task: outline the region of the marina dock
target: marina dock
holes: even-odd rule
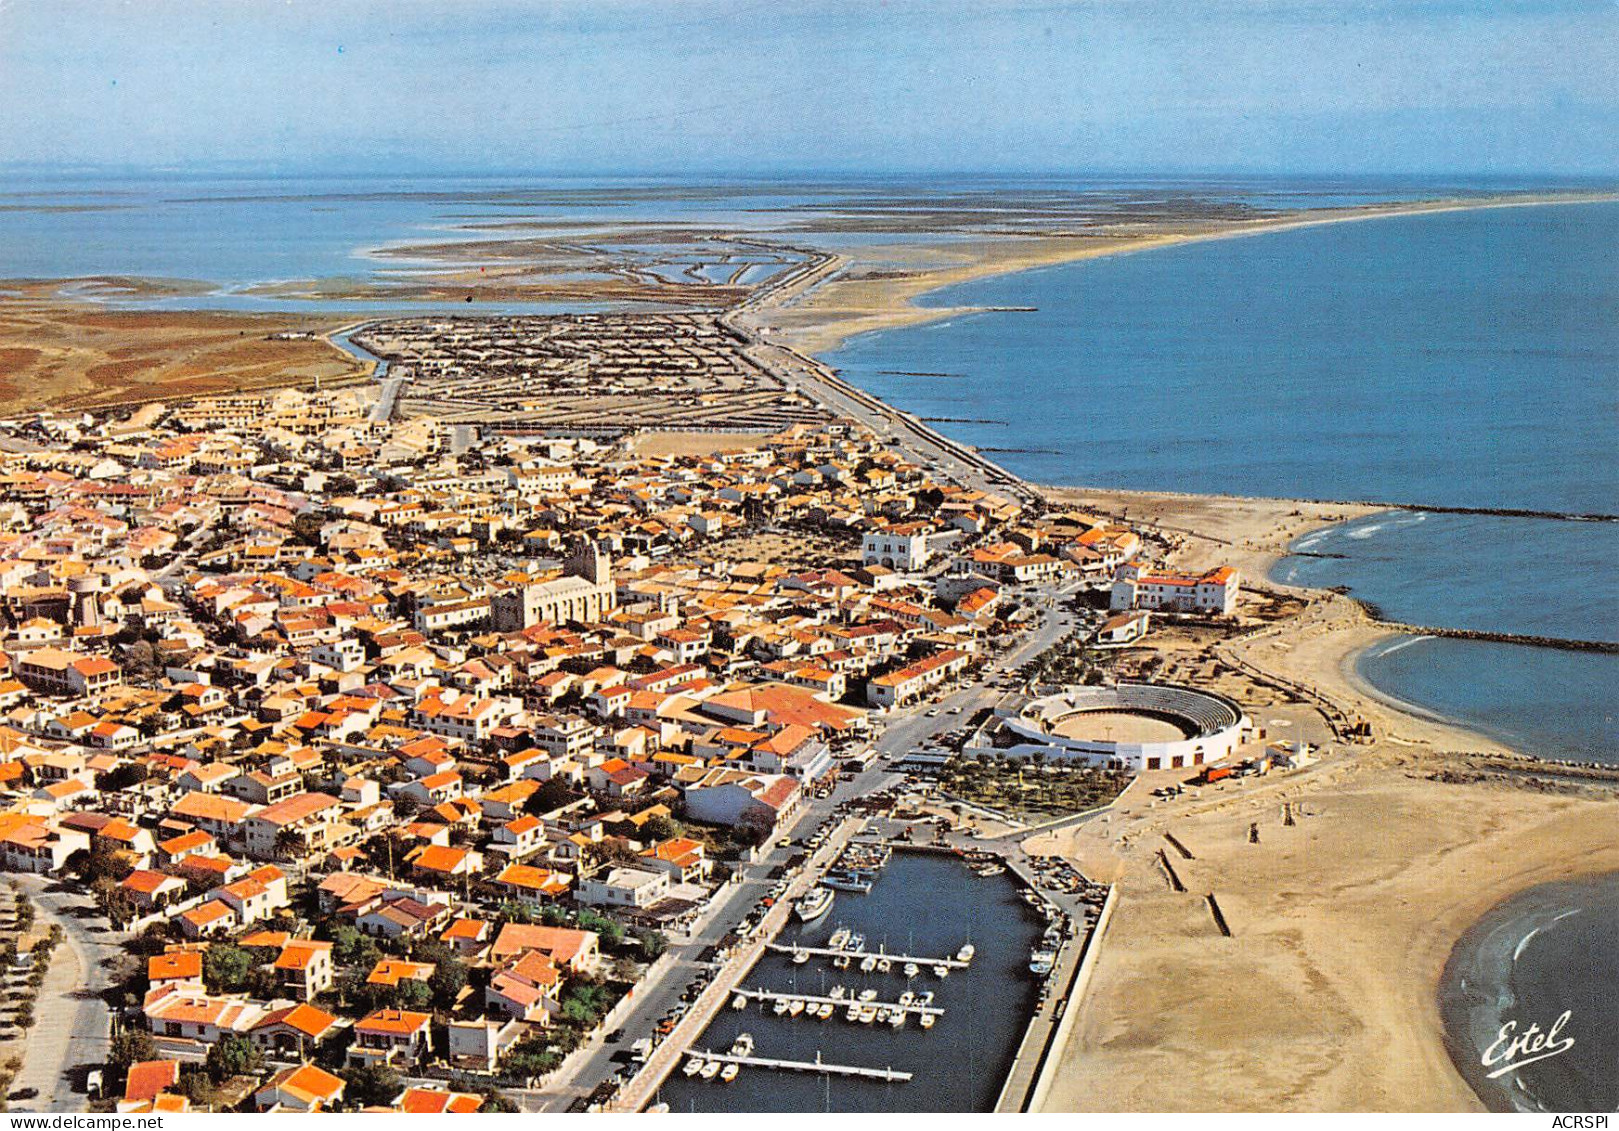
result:
[[[840,823],[824,845],[813,854],[808,867],[792,881],[787,892],[771,908],[748,941],[730,956],[672,1031],[660,1041],[637,1073],[604,1108],[609,1111],[632,1112],[642,1111],[651,1102],[660,1084],[676,1068],[681,1058],[736,992],[736,984],[752,969],[764,952],[766,940],[773,938],[788,921],[793,901],[813,886],[821,874],[854,835],[866,825],[863,818],[849,818]]]
[[[778,1000],[796,1000],[815,1005],[829,1004],[840,1010],[856,1004],[894,1011],[903,1011],[908,1014],[941,1016],[945,1010],[939,1007],[877,1000],[859,1001],[852,997],[837,998],[787,991],[738,989],[734,993],[756,1001],[773,1003]]]
[[[815,1061],[799,1061],[692,1050],[690,1055],[708,1060],[748,1067],[756,1067],[878,1080],[888,1082],[909,1082],[914,1074],[909,1072],[890,1068],[878,1068],[832,1064],[822,1060],[818,1051]]]
[[[902,965],[908,962],[913,962],[926,971],[934,966],[943,966],[950,969],[965,969],[970,963],[954,957],[931,958],[879,951],[855,950],[841,950],[832,948],[771,943],[768,949],[783,953],[806,953],[812,956],[832,958],[842,956],[858,962],[868,957],[880,961],[884,960]]]

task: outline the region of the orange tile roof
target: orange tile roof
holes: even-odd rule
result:
[[[421,1031],[428,1026],[431,1020],[431,1014],[410,1011],[382,1009],[375,1011],[355,1024],[354,1031],[398,1035],[413,1034]]]
[[[148,980],[152,982],[186,979],[201,979],[203,969],[203,954],[197,951],[179,951],[152,956],[148,960]]]

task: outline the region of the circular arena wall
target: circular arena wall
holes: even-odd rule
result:
[[[1031,701],[1002,724],[1018,741],[1003,753],[1017,758],[1040,754],[1049,760],[1077,760],[1104,767],[1139,771],[1191,767],[1220,761],[1232,754],[1252,727],[1239,705],[1224,696],[1177,685],[1122,682],[1112,687],[1075,687]]]

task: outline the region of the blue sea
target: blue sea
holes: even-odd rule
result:
[[[989,420],[939,425],[1030,479],[1055,484],[1402,503],[1409,509],[1305,540],[1321,558],[1289,557],[1277,575],[1305,584],[1344,585],[1400,621],[1619,640],[1619,604],[1611,594],[1619,525],[1421,512],[1423,504],[1605,514],[1619,511],[1619,256],[1619,203],[1459,211],[1337,224],[1146,251],[978,281],[934,293],[924,302],[941,307],[1037,307],[1033,312],[986,312],[857,337],[824,358],[853,382],[921,416]],[[1619,695],[1617,657],[1443,640],[1362,657],[1360,672],[1383,693],[1517,742],[1531,754],[1612,760],[1619,756],[1612,712]]]

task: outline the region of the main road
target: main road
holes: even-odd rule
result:
[[[24,1045],[22,1065],[13,1083],[13,1090],[32,1088],[38,1093],[22,1105],[36,1111],[65,1112],[84,1110],[88,1101],[82,1090],[84,1072],[104,1066],[110,1054],[110,1011],[102,996],[112,983],[114,972],[124,952],[122,936],[109,929],[88,893],[71,890],[37,876],[19,875],[14,880],[35,905],[42,921],[61,924],[66,939],[53,958],[34,1010],[37,1020]]]

